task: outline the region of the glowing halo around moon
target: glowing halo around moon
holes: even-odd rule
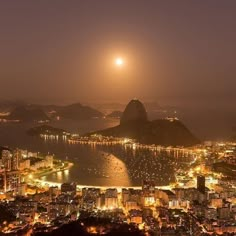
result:
[[[115,65],[119,67],[123,66],[124,62],[124,60],[120,57],[119,57],[115,59]]]

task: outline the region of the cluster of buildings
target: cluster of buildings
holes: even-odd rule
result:
[[[131,224],[144,231],[157,233],[157,235],[175,235],[182,233],[181,235],[192,235],[211,234],[236,233],[236,192],[234,186],[227,183],[221,183],[221,189],[217,187],[216,191],[205,186],[205,176],[200,175],[196,177],[196,186],[191,188],[175,187],[171,188],[157,187],[153,181],[143,181],[142,187],[116,189],[118,188],[89,188],[91,187],[78,188],[75,183],[63,183],[60,187],[56,186],[52,186],[36,192],[33,194],[22,195],[19,193],[13,198],[0,202],[0,207],[3,207],[9,211],[16,217],[11,226],[5,227],[4,232],[10,232],[19,227],[20,222],[29,225],[34,225],[33,231],[38,232],[49,231],[54,230],[62,225],[76,220],[80,218],[80,214],[86,212],[87,216],[91,216],[97,218],[109,219],[115,222]],[[99,229],[93,228],[94,232],[100,232]]]
[[[53,156],[49,155],[43,158],[38,157],[38,153],[33,153],[26,150],[21,150],[19,149],[11,150],[7,148],[3,147],[0,150],[0,193],[6,193],[10,191],[14,191],[16,193],[21,192],[24,185],[23,181],[24,177],[27,173],[32,171],[36,171],[43,168],[53,168]]]
[[[144,181],[141,189],[123,188],[120,194],[116,189],[108,189],[103,193],[98,189],[82,189],[82,207],[88,211],[92,211],[96,209],[109,210],[113,210],[118,208],[122,209],[125,216],[125,220],[131,223],[139,225],[147,230],[162,231],[163,235],[168,232],[168,235],[174,235],[184,229],[185,232],[194,233],[191,235],[197,235],[197,233],[217,233],[221,234],[224,232],[232,233],[236,232],[236,215],[235,211],[236,205],[236,192],[234,187],[228,185],[223,189],[219,191],[215,191],[208,189],[205,185],[205,176],[197,176],[197,186],[194,188],[177,188],[165,189],[156,187],[153,181]]]
[[[211,150],[212,153],[217,153],[218,158],[214,160],[215,162],[218,161],[226,163],[233,166],[236,165],[236,157],[235,152],[236,152],[235,148],[235,144],[233,143],[214,143],[208,142],[206,146],[207,146],[207,148]]]
[[[236,158],[236,144],[214,144],[206,143],[200,152],[202,156],[196,160],[188,171],[179,173],[176,179],[176,183],[168,186],[158,186],[153,180],[144,180],[141,187],[121,187],[117,188],[105,187],[101,188],[97,187],[82,187],[73,183],[64,183],[59,186],[45,186],[40,188],[35,186],[30,186],[25,183],[21,183],[18,173],[22,172],[20,167],[29,164],[22,164],[30,159],[31,170],[44,167],[45,160],[50,167],[53,161],[50,156],[40,160],[38,165],[34,154],[16,151],[3,150],[1,158],[1,174],[0,181],[3,191],[17,189],[13,195],[5,196],[0,202],[0,208],[5,210],[15,218],[4,225],[0,224],[0,231],[5,232],[16,232],[20,228],[24,228],[31,227],[32,232],[47,232],[55,230],[64,224],[79,220],[88,232],[97,233],[102,233],[105,227],[96,225],[87,227],[83,221],[87,217],[92,217],[92,219],[109,219],[110,222],[122,223],[132,225],[146,233],[153,233],[157,235],[236,235],[236,178],[225,178],[221,174],[212,172],[214,164],[223,162],[229,164],[229,159],[231,167],[235,165],[231,160]]]

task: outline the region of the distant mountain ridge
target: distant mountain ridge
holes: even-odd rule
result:
[[[124,137],[135,139],[137,141],[144,144],[154,144],[166,146],[191,146],[199,143],[200,141],[185,127],[183,123],[176,119],[160,119],[152,121],[148,121],[146,111],[144,106],[140,101],[135,99],[130,101],[125,110],[120,120],[120,125],[110,128],[91,133],[92,134],[100,134],[105,136]]]
[[[48,117],[42,109],[38,108],[33,108],[29,106],[18,106],[13,109],[13,110],[7,118],[7,119],[12,120],[29,121],[37,121],[44,120],[42,121],[49,120],[49,118]]]
[[[67,119],[80,120],[84,120],[94,118],[101,118],[104,116],[103,113],[88,106],[81,105],[80,103],[77,103],[66,106],[58,107],[56,108],[57,112],[57,115],[63,118]]]
[[[12,101],[4,100],[0,100],[0,112],[8,112],[12,111],[15,107],[20,106],[25,106],[26,104],[22,101]]]
[[[63,119],[82,120],[90,119],[95,118],[101,118],[104,116],[103,113],[89,106],[82,105],[81,103],[73,103],[73,104],[62,106],[64,105],[33,105],[31,106],[37,107],[41,107],[50,117],[54,118],[58,116],[59,117]]]
[[[81,105],[80,103],[76,103],[69,105],[65,106],[49,105],[39,105],[35,104],[25,105],[20,105],[12,107],[9,115],[5,117],[4,118],[8,120],[31,121],[36,121],[54,119],[55,117],[59,117],[63,119],[81,120],[85,120],[95,118],[101,118],[104,116],[103,113],[88,106]]]

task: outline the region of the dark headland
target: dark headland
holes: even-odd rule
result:
[[[100,134],[105,136],[124,137],[135,139],[137,142],[145,144],[154,144],[166,146],[191,146],[200,143],[199,139],[197,139],[183,123],[176,118],[156,119],[158,120],[149,121],[148,119],[146,110],[143,104],[137,99],[133,99],[128,103],[120,120],[120,124],[114,127],[94,132],[91,134]]]

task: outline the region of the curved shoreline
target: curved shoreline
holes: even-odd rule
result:
[[[56,169],[51,170],[49,171],[38,173],[34,173],[35,176],[37,180],[39,180],[43,177],[49,175],[53,173],[56,173],[62,171],[68,170],[75,164],[71,162],[68,162],[68,165],[62,168]]]
[[[77,190],[80,190],[84,188],[98,188],[102,190],[111,189],[109,188],[114,188],[118,190],[118,192],[121,192],[123,188],[126,189],[134,189],[141,190],[142,188],[142,186],[101,186],[95,185],[97,186],[89,185],[82,185],[76,184]],[[55,186],[60,187],[62,183],[54,182],[50,181],[46,181],[39,179],[36,180],[36,181],[43,185],[47,186],[48,187],[53,187]],[[175,186],[169,185],[165,186],[156,186],[156,188],[161,189],[167,189],[171,190],[170,189]]]

